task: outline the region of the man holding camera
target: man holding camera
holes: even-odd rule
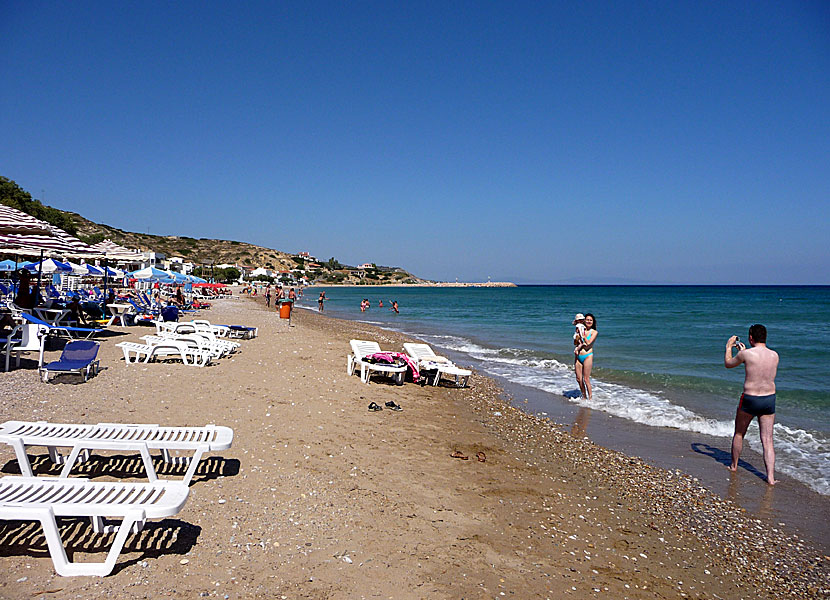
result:
[[[779,359],[778,353],[766,347],[767,330],[763,325],[755,324],[749,328],[749,349],[740,343],[738,336],[730,337],[726,345],[724,364],[727,369],[734,368],[741,364],[745,364],[745,381],[735,420],[735,431],[732,442],[732,460],[729,469],[734,472],[737,468],[745,434],[749,425],[754,417],[758,417],[767,481],[771,485],[775,485],[774,470],[775,455],[773,444],[773,429],[775,417],[775,380]],[[739,350],[734,357],[732,352],[733,347]]]

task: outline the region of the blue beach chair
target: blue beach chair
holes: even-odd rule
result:
[[[169,305],[161,310],[161,320],[164,322],[178,322],[179,318],[179,308],[173,305]]]
[[[97,357],[99,346],[98,342],[87,340],[72,340],[66,344],[58,361],[54,361],[44,365],[39,371],[43,381],[48,383],[50,373],[74,373],[82,376],[85,383],[90,375],[97,375],[99,364]]]

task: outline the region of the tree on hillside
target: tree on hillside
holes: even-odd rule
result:
[[[33,199],[30,193],[25,191],[16,182],[0,175],[0,203],[22,211],[36,218],[51,224],[73,235],[77,233],[77,227],[70,217],[58,209],[43,205],[39,200]]]
[[[331,257],[325,264],[326,267],[331,270],[337,270],[341,268],[343,266],[333,257]]]

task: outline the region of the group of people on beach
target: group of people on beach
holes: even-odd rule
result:
[[[731,448],[731,462],[728,467],[733,473],[737,470],[746,432],[753,419],[757,417],[762,445],[767,481],[771,486],[776,483],[774,472],[775,456],[773,438],[776,393],[775,382],[779,360],[778,354],[766,346],[767,332],[763,324],[755,324],[750,327],[748,334],[750,348],[741,343],[738,336],[731,336],[726,343],[724,365],[728,370],[743,364],[745,368],[745,380],[735,416],[735,426]],[[598,335],[596,317],[590,313],[577,313],[573,321],[574,366],[581,397],[590,401],[592,397],[591,373],[593,365],[594,345]],[[738,351],[733,355],[733,349]]]
[[[270,308],[272,299],[273,298],[275,308],[279,311],[280,304],[287,301],[293,304],[297,298],[302,296],[302,288],[296,291],[294,287],[290,287],[287,293],[282,286],[274,286],[273,292],[270,284],[267,284],[264,290],[264,295],[266,308]]]

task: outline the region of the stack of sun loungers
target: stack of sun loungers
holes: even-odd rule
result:
[[[5,476],[0,479],[0,521],[34,520],[41,522],[55,570],[62,576],[85,575],[105,576],[111,573],[130,534],[140,532],[148,519],[158,519],[178,514],[189,496],[189,485],[205,452],[227,450],[232,444],[233,432],[230,428],[212,425],[201,427],[163,427],[156,425],[131,425],[102,423],[97,425],[10,421],[0,425],[0,443],[10,444],[15,451],[22,476]],[[91,450],[100,450],[138,453],[146,470],[147,482],[105,482],[69,477],[71,470],[79,460],[86,460]],[[58,525],[58,519],[63,517],[89,517],[94,533],[116,534],[105,561],[96,563],[73,563],[68,560]],[[182,480],[159,480],[150,457],[150,450],[160,451],[163,462],[174,462],[171,451],[192,452],[192,456],[179,460],[189,466]],[[35,477],[26,450],[32,446],[46,446],[53,461],[64,465],[59,477]],[[105,525],[104,518],[121,519],[120,526]],[[65,457],[59,454],[58,448],[70,448],[69,456]]]
[[[155,360],[178,359],[185,365],[203,367],[217,360],[239,351],[241,344],[228,338],[237,336],[233,334],[240,329],[255,335],[256,329],[239,326],[235,330],[232,326],[215,325],[203,320],[196,320],[188,322],[161,321],[156,320],[156,335],[146,335],[141,338],[142,342],[122,342],[115,345],[122,349],[127,364],[139,362],[147,363]]]

